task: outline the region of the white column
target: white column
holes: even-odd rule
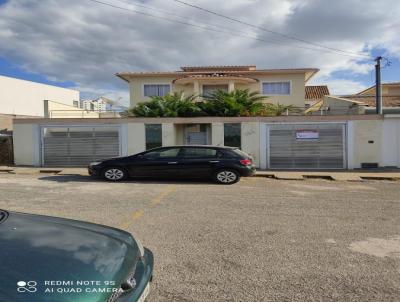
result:
[[[194,81],[193,84],[193,92],[196,97],[196,99],[198,99],[200,94],[200,86],[198,81]]]
[[[126,131],[122,131],[122,135],[126,133],[127,138],[126,139],[126,151],[128,155],[132,155],[140,152],[145,151],[146,147],[145,136],[145,124],[141,123],[129,123],[124,127],[126,127]]]
[[[259,122],[245,122],[241,124],[241,140],[242,150],[252,156],[254,160],[256,167],[260,167],[260,129]]]
[[[222,123],[212,123],[211,126],[211,144],[215,146],[223,146],[224,144],[224,124]]]
[[[169,146],[174,145],[176,144],[175,135],[175,128],[173,123],[163,123],[162,126],[162,146]]]
[[[235,87],[233,79],[232,81],[231,79],[228,83],[228,92],[231,92],[235,90]]]

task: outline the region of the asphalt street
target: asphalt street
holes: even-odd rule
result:
[[[125,229],[135,234],[155,255],[154,279],[148,301],[400,301],[400,182],[382,181],[349,182],[343,181],[313,180],[295,181],[260,178],[248,178],[233,186],[225,186],[204,182],[178,181],[129,181],[122,183],[110,183],[92,180],[88,177],[68,175],[22,175],[0,174],[0,209],[58,216],[104,224]]]

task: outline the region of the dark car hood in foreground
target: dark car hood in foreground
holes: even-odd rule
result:
[[[131,236],[126,232],[104,226],[66,219],[10,212],[8,217],[0,222],[0,301],[19,302],[106,302],[111,293],[93,293],[93,289],[118,288],[132,270],[140,254],[137,245]],[[29,288],[32,292],[20,288],[21,293],[16,290],[18,281],[33,281],[37,283],[35,293],[33,288]],[[73,285],[45,285],[45,281],[71,281]],[[77,281],[100,282],[100,285],[78,286]],[[110,284],[106,282],[115,282],[116,285]],[[61,293],[60,291],[69,291],[69,293]]]

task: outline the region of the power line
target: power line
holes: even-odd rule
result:
[[[168,15],[177,17],[186,21],[187,22],[189,22],[194,21],[188,18],[170,11],[162,9],[152,7],[147,5],[139,4],[135,1],[118,0],[114,0],[117,1],[127,4],[131,4],[151,11],[158,12],[167,13]],[[211,24],[209,23],[206,25],[214,27],[228,30],[233,34],[237,33],[241,33],[246,35],[250,34],[248,32],[237,30],[235,28],[235,32],[232,31],[232,28],[226,27],[219,24]],[[274,39],[270,41],[282,42],[282,40],[281,40]]]
[[[274,31],[263,27],[246,22],[232,17],[227,16],[217,12],[201,7],[184,1],[178,0],[172,0],[174,1],[187,6],[194,8],[219,17],[235,22],[261,30],[267,32],[284,37],[284,38],[298,41],[304,43],[338,52],[372,58],[371,56],[367,55],[357,52],[348,51],[336,48],[331,47],[316,43],[293,36],[286,34]]]
[[[289,45],[259,38],[252,36],[234,33],[230,31],[225,31],[212,28],[205,26],[187,22],[156,15],[134,9],[119,6],[109,3],[98,0],[87,0],[99,4],[111,7],[115,9],[123,10],[125,11],[132,12],[153,18],[160,19],[170,22],[176,23],[189,26],[219,33],[228,34],[232,36],[241,37],[247,38],[271,44],[275,44],[287,46],[291,46]],[[314,48],[295,45],[291,45],[293,47],[305,49],[322,52],[326,52],[328,51],[320,48]],[[355,55],[335,52],[337,54],[345,56],[354,57],[360,57],[359,55]]]

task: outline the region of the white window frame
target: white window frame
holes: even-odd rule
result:
[[[141,88],[142,92],[142,97],[146,98],[150,98],[152,96],[145,96],[145,92],[144,89],[145,85],[168,85],[170,89],[170,91],[169,93],[173,92],[172,91],[172,87],[171,83],[168,82],[164,83],[160,83],[156,82],[158,83],[143,83]]]
[[[260,83],[260,87],[261,95],[268,96],[288,96],[292,95],[292,81],[290,80],[277,80],[273,81],[263,81]],[[264,84],[271,83],[281,83],[284,82],[289,83],[289,94],[264,94],[263,87]]]

